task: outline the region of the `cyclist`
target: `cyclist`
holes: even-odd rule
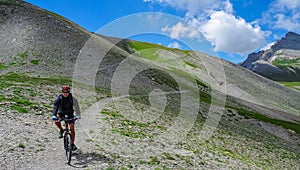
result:
[[[59,128],[59,138],[62,138],[63,136],[63,129],[61,125],[61,122],[59,121],[58,120],[66,115],[69,117],[67,118],[74,118],[74,109],[75,107],[76,117],[78,119],[80,119],[80,110],[79,105],[77,99],[72,96],[71,90],[69,86],[62,86],[61,92],[58,96],[54,102],[53,114],[52,121],[53,119],[55,125]],[[72,150],[76,150],[77,148],[75,144],[74,145],[75,137],[75,126],[74,128],[75,121],[72,121],[70,125],[70,127],[72,138],[71,144],[72,146]]]

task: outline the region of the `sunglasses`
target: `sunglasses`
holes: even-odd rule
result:
[[[70,93],[66,91],[62,91],[62,93]]]

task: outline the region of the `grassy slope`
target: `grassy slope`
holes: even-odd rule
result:
[[[251,123],[252,119],[263,122],[266,124],[270,123],[276,126],[281,126],[285,128],[293,130],[295,133],[300,134],[300,125],[295,123],[279,120],[265,116],[241,104],[236,100],[228,98],[226,104],[226,113],[223,117],[219,125],[219,130],[212,136],[212,140],[208,141],[198,141],[197,136],[205,121],[205,115],[200,112],[193,129],[189,133],[189,139],[182,143],[180,147],[186,148],[194,153],[198,156],[201,156],[203,150],[211,152],[217,155],[239,160],[250,167],[265,168],[272,167],[283,168],[281,158],[289,162],[297,161],[299,157],[299,151],[291,149],[287,141],[281,139],[263,130],[259,126]],[[113,131],[127,137],[134,138],[152,138],[155,133],[166,130],[168,123],[172,123],[172,117],[175,117],[173,110],[167,110],[163,113],[166,115],[160,117],[162,120],[144,124],[133,121],[119,114],[120,110],[110,109],[100,112],[106,116],[105,120],[111,123],[113,127]],[[157,49],[171,51],[175,49],[171,49],[157,45],[152,45],[148,43],[136,42],[130,42],[130,46],[144,59],[162,63],[169,61],[155,53]],[[202,109],[209,106],[211,102],[210,87],[203,81],[196,79],[200,88],[200,97],[202,105]],[[169,153],[165,153],[159,157],[155,157],[155,160],[151,159],[145,164],[162,164],[161,161],[166,159],[175,160],[185,160],[188,168],[188,164],[195,166],[189,157],[182,157]],[[177,53],[181,53],[183,62],[176,60],[177,64],[192,68],[201,67],[196,64],[191,64],[188,60],[186,51],[175,50]],[[173,65],[174,70],[175,70],[183,76],[188,77],[193,77],[188,70],[182,70],[183,67],[177,67]],[[138,109],[144,99],[138,98],[135,102]],[[230,163],[217,157],[217,162]],[[199,164],[208,164],[205,161]],[[167,84],[172,84],[172,82],[167,82]],[[274,155],[270,157],[265,155]]]
[[[235,102],[235,106],[231,105],[232,106],[228,105],[226,107],[228,108],[237,110],[239,114],[244,116],[247,118],[253,118],[260,121],[267,122],[284,127],[288,129],[294,130],[296,132],[300,134],[300,124],[284,121],[272,118],[269,117],[257,112],[249,110],[249,108],[244,108],[246,107],[236,103]],[[152,45],[148,43],[138,42],[130,42],[130,46],[140,53],[140,56],[146,59],[155,61],[160,62],[164,62],[164,58],[157,55],[156,52],[157,49],[170,51],[174,51],[174,49],[167,48],[159,45]],[[202,88],[199,89],[202,89],[200,93],[200,101],[205,103],[210,104],[211,100],[210,91],[210,87],[205,83],[197,78],[198,85]],[[197,68],[198,66],[196,64],[192,64],[187,61],[188,57],[186,58],[183,57],[181,62],[187,67]],[[180,73],[185,72],[185,76],[188,76],[192,77],[191,72],[188,71],[190,70],[183,70],[182,67],[177,67],[177,69]],[[189,56],[187,51],[182,51],[175,49],[176,52],[181,52],[183,56]],[[291,84],[292,83],[287,83],[287,85],[295,87],[295,86],[299,84],[295,83]],[[149,51],[148,48],[152,50]]]
[[[272,63],[274,65],[281,68],[290,67],[296,67],[300,65],[300,58],[292,59],[277,59],[279,58],[275,59]]]
[[[278,82],[280,83],[287,87],[297,90],[300,90],[300,82]]]
[[[50,100],[54,98],[53,94],[56,94],[57,89],[59,84],[70,84],[71,80],[66,78],[56,78],[58,77],[49,78],[31,77],[24,74],[9,73],[4,75],[0,76],[1,83],[0,85],[1,93],[0,97],[0,101],[3,105],[2,109],[7,110],[11,110],[23,113],[28,113],[39,114],[47,112],[50,112],[52,106],[52,102],[50,103],[48,97],[52,96]],[[39,96],[39,98],[36,97]]]
[[[291,82],[298,81],[300,80],[300,58],[291,59],[283,58],[277,58],[271,63],[286,72],[285,74],[281,73],[266,73],[264,76],[273,80],[278,81],[287,81]],[[263,72],[262,74],[264,74]],[[291,71],[292,70],[294,71]]]

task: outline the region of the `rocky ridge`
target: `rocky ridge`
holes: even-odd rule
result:
[[[296,33],[292,32],[288,32],[285,37],[284,37],[278,41],[273,45],[272,45],[270,49],[264,51],[260,51],[256,53],[249,54],[247,59],[239,65],[264,76],[271,79],[279,81],[300,81],[299,67],[300,67],[299,63],[300,55],[300,35]]]
[[[64,76],[72,75],[75,60],[80,50],[89,37],[90,33],[81,28],[77,25],[69,21],[58,15],[24,2],[16,1],[18,5],[1,5],[2,1],[0,1],[0,17],[2,22],[0,26],[0,34],[1,44],[0,48],[1,54],[1,63],[10,63],[11,66],[5,70],[1,70],[1,73],[26,71],[27,73],[32,72],[30,73],[38,72],[43,75],[54,76],[53,74]],[[20,70],[21,65],[24,69]],[[10,1],[8,2],[12,3],[15,1]],[[49,71],[50,68],[53,71]]]

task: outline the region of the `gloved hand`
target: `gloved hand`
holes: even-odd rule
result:
[[[58,120],[57,116],[53,115],[52,118],[53,121],[57,121]]]
[[[76,116],[77,119],[81,119],[81,116],[79,115]]]

